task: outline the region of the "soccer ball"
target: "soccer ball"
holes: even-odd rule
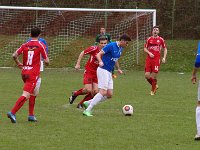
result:
[[[124,105],[122,109],[122,111],[125,116],[129,116],[133,115],[133,107],[130,105]]]

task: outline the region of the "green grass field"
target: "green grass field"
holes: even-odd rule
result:
[[[112,99],[98,105],[94,109],[94,117],[86,117],[82,115],[82,110],[76,108],[76,104],[81,100],[82,96],[78,97],[74,104],[70,105],[68,99],[72,90],[76,90],[82,86],[82,72],[78,72],[63,70],[46,70],[42,74],[42,83],[40,95],[37,99],[35,112],[39,122],[35,123],[31,123],[27,121],[28,106],[26,102],[22,109],[17,114],[17,124],[12,124],[5,114],[13,107],[15,102],[22,92],[22,82],[20,78],[20,71],[17,69],[0,69],[1,78],[0,79],[0,110],[1,114],[0,119],[0,150],[12,149],[21,150],[43,149],[74,150],[123,150],[121,149],[131,150],[199,150],[200,143],[193,140],[195,134],[196,134],[195,113],[197,85],[192,85],[190,81],[190,73],[186,73],[181,75],[176,72],[160,72],[159,77],[159,89],[156,96],[149,96],[150,87],[144,79],[142,71],[130,71],[114,80],[114,95]],[[130,117],[123,116],[121,110],[124,104],[131,104],[134,108],[134,115]]]

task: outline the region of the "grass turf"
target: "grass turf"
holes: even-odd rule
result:
[[[142,71],[130,71],[114,80],[114,95],[112,99],[98,105],[94,109],[94,117],[86,117],[82,115],[82,110],[76,108],[76,105],[83,96],[78,97],[72,106],[67,102],[72,90],[76,90],[82,87],[82,72],[75,72],[62,69],[58,70],[46,70],[42,74],[42,82],[40,94],[36,101],[36,106],[35,110],[36,116],[39,122],[35,123],[31,123],[27,121],[28,110],[27,102],[17,114],[17,124],[12,124],[5,114],[13,107],[15,102],[22,92],[22,82],[20,78],[20,71],[17,69],[0,69],[1,78],[0,85],[0,110],[1,114],[0,121],[1,130],[0,149],[42,149],[67,149],[80,150],[122,150],[120,149],[135,150],[186,150],[190,149],[195,150],[199,149],[199,143],[193,140],[196,133],[195,116],[195,112],[197,85],[192,85],[190,81],[190,73],[180,74],[173,72],[160,72],[158,80],[159,88],[157,93],[154,97],[149,95],[150,87],[144,79]],[[131,104],[134,108],[134,115],[130,117],[124,117],[120,109],[126,104]]]

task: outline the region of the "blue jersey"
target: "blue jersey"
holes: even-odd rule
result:
[[[102,60],[104,64],[104,66],[102,66],[102,68],[110,72],[113,70],[116,62],[120,57],[122,53],[123,49],[123,48],[118,46],[117,42],[111,42],[102,49],[104,53],[104,56],[103,54]]]
[[[199,40],[198,46],[196,58],[195,65],[195,67],[199,68],[200,66],[200,42]]]

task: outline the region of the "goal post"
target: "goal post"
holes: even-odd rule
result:
[[[151,33],[152,27],[156,25],[156,9],[102,9],[80,8],[58,8],[36,7],[22,7],[4,6],[0,6],[0,41],[5,41],[0,43],[0,67],[13,66],[11,55],[22,43],[26,42],[29,37],[30,29],[35,26],[41,27],[42,33],[41,37],[45,38],[49,46],[49,57],[51,61],[51,67],[73,67],[78,56],[81,51],[95,43],[95,37],[99,32],[101,27],[106,27],[106,32],[110,34],[113,42],[114,41],[118,40],[120,35],[125,33],[129,34],[132,40],[124,52],[120,60],[120,65],[125,69],[130,69],[137,65],[141,65],[143,62],[142,58],[143,50],[143,46],[146,39]]]

